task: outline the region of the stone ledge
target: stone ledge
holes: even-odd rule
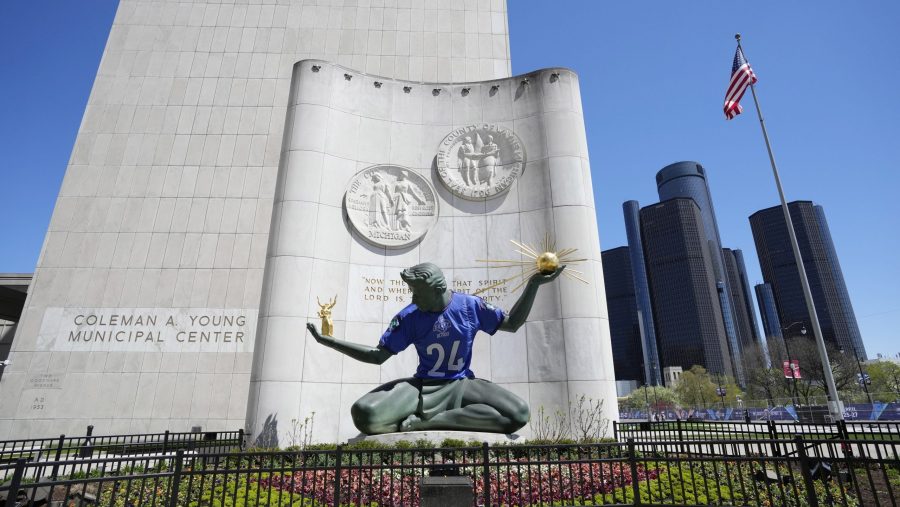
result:
[[[453,439],[468,442],[486,442],[491,445],[509,445],[521,443],[525,440],[518,434],[505,434],[482,432],[448,431],[418,431],[389,433],[377,435],[360,435],[349,439],[346,443],[354,443],[363,441],[380,443],[388,445],[394,445],[400,441],[414,442],[418,440],[427,440],[439,444],[446,439]]]

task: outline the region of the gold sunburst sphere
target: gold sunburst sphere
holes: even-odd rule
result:
[[[549,274],[554,272],[558,268],[560,263],[559,258],[554,252],[544,252],[536,259],[536,264],[539,271],[543,274]]]
[[[555,241],[551,240],[550,235],[546,234],[538,248],[533,247],[520,241],[510,240],[518,249],[514,250],[526,258],[519,260],[508,260],[480,259],[476,261],[486,263],[496,267],[519,267],[523,268],[519,273],[477,290],[472,293],[476,295],[518,280],[518,284],[509,291],[514,292],[527,282],[530,277],[536,273],[551,274],[561,265],[566,265],[566,269],[561,273],[569,278],[588,284],[589,282],[582,277],[583,272],[574,269],[570,266],[586,261],[586,258],[574,258],[577,248],[568,248],[556,250]]]

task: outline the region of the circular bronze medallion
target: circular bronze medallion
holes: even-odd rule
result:
[[[505,192],[524,170],[525,158],[524,148],[518,136],[511,130],[500,126],[488,124],[481,124],[458,128],[449,133],[441,142],[437,157],[437,169],[441,182],[456,196],[470,200],[482,200],[494,197]]]
[[[422,237],[435,222],[438,216],[438,205],[434,188],[428,181],[416,172],[404,167],[392,165],[377,165],[362,170],[352,178],[346,190],[344,203],[347,214],[353,226],[362,237],[374,244],[386,247],[402,247],[410,244]]]

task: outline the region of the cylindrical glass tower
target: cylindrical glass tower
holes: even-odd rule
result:
[[[648,385],[659,386],[663,384],[659,359],[655,329],[654,323],[642,241],[639,215],[640,207],[638,202],[634,200],[623,202],[623,208],[627,238],[630,252],[636,304],[641,331],[644,360],[645,378]]]
[[[767,283],[764,283],[755,285],[755,290],[760,313],[762,319],[765,336],[761,342],[766,345],[767,357],[771,357],[768,351],[768,339],[774,339],[778,341],[783,348],[784,340],[779,316],[771,284]],[[767,366],[771,366],[771,362],[767,362]]]

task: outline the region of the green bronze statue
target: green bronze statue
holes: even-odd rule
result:
[[[375,348],[337,339],[320,333],[314,324],[308,323],[307,328],[318,342],[362,362],[380,364],[411,345],[415,346],[420,359],[415,376],[390,382],[368,393],[354,403],[351,413],[355,426],[363,433],[370,435],[402,431],[449,430],[513,433],[529,422],[530,412],[526,402],[500,386],[474,376],[470,368],[474,338],[479,330],[492,335],[497,331],[515,332],[525,323],[540,285],[555,280],[566,267],[562,265],[547,273],[538,272],[529,279],[521,295],[508,314],[476,296],[450,291],[441,269],[430,263],[423,263],[401,272],[401,277],[412,290],[412,303],[396,315]]]

